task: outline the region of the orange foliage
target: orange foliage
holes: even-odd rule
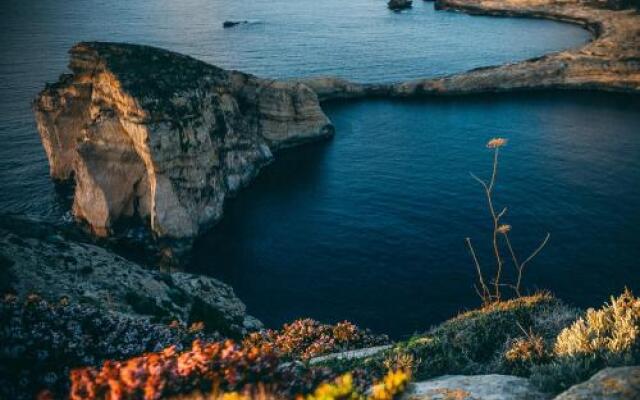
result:
[[[180,353],[172,346],[158,353],[150,353],[124,361],[106,361],[101,369],[85,368],[72,371],[70,399],[75,400],[106,399],[114,400],[121,399],[142,398],[146,400],[158,399],[166,395],[189,392],[199,388],[214,388],[221,381],[231,388],[246,382],[258,374],[267,374],[278,366],[277,357],[271,346],[267,345],[241,348],[232,341],[205,343],[196,339],[191,350]]]

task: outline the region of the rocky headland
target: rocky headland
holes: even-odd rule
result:
[[[593,33],[594,39],[582,47],[554,53],[517,63],[491,67],[485,67],[450,76],[420,79],[392,84],[361,84],[334,77],[309,78],[302,81],[316,92],[321,100],[375,97],[395,97],[399,98],[441,95],[457,95],[529,90],[595,90],[640,93],[640,15],[636,9],[608,9],[603,2],[575,0],[436,0],[435,7],[440,10],[457,11],[478,15],[509,17],[543,18],[581,25]]]
[[[157,238],[187,238],[195,236],[205,227],[214,223],[222,216],[224,199],[246,185],[273,157],[273,152],[279,148],[331,136],[334,128],[319,106],[316,94],[304,84],[261,79],[236,71],[227,71],[186,56],[147,46],[107,43],[80,43],[70,50],[70,74],[63,74],[58,82],[46,86],[33,104],[38,129],[50,164],[51,175],[55,180],[75,180],[73,212],[78,219],[85,221],[96,235],[107,235],[119,222],[132,218],[144,221]]]

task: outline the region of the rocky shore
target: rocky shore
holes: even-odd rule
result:
[[[316,94],[304,84],[261,79],[236,71],[227,71],[186,56],[147,46],[107,43],[80,43],[70,50],[70,74],[63,74],[57,82],[46,86],[33,104],[37,125],[50,165],[51,176],[56,180],[75,180],[73,212],[77,218],[86,222],[95,234],[108,235],[117,224],[128,219],[142,220],[158,238],[191,238],[221,217],[225,199],[253,179],[261,168],[272,160],[275,149],[331,136],[334,128],[321,109]]]
[[[360,84],[333,77],[320,77],[301,80],[316,92],[321,100],[375,97],[413,97],[443,95],[457,95],[525,90],[597,90],[636,93],[640,93],[640,14],[634,9],[616,10],[601,8],[600,3],[574,0],[438,0],[434,3],[437,9],[464,12],[468,14],[513,17],[541,18],[579,24],[594,33],[594,40],[580,48],[563,51],[508,65],[480,68],[463,73],[439,78],[427,78],[392,84]]]

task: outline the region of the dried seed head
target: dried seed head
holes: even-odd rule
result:
[[[486,146],[489,148],[493,149],[497,148],[502,147],[507,144],[507,139],[503,138],[492,138],[487,144]]]

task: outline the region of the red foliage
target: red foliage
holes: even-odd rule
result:
[[[259,377],[268,376],[276,369],[278,362],[276,354],[270,345],[240,347],[232,341],[205,343],[196,339],[191,350],[179,353],[172,346],[158,353],[150,353],[124,361],[106,361],[101,369],[85,368],[71,371],[71,389],[70,398],[74,400],[89,399],[123,399],[142,398],[146,400],[158,399],[169,394],[187,393],[196,389],[210,390],[216,387],[220,382],[224,382],[225,388],[235,388],[254,381]]]
[[[312,319],[301,319],[284,325],[281,331],[268,330],[251,334],[244,339],[243,344],[248,345],[254,345],[269,344],[275,347],[284,358],[292,358],[309,359],[324,354],[356,348],[365,347],[386,343],[389,339],[385,336],[373,336],[367,331],[360,330],[354,325],[346,321],[331,325],[322,324]]]

